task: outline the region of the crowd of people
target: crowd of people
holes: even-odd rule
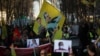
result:
[[[30,23],[32,24],[28,24],[24,26],[20,26],[20,27],[16,25],[16,26],[11,25],[7,24],[4,24],[6,28],[7,31],[5,32],[7,33],[6,36],[2,36],[2,29],[4,29],[3,27],[3,23],[1,27],[0,25],[0,33],[1,31],[0,38],[1,36],[0,41],[0,46],[3,46],[10,47],[13,43],[14,47],[21,48],[26,48],[27,46],[27,39],[34,39],[39,38],[40,40],[40,45],[48,43],[51,43],[53,47],[53,38],[55,31],[59,30],[59,26],[58,26],[54,29],[46,29],[45,27],[41,26],[39,29],[39,31],[37,35],[33,30],[34,24],[35,23]],[[96,39],[95,40],[99,38],[100,35],[99,30],[100,29],[99,22],[97,25],[99,26],[97,26],[93,23],[85,21],[81,21],[83,22],[75,23],[65,23],[63,27],[62,28],[62,35],[61,39],[67,40],[74,36],[74,37],[79,38],[80,42],[80,46],[78,46],[82,48],[80,50],[79,48],[80,54],[78,54],[78,51],[74,48],[73,47],[69,54],[66,55],[73,56],[79,56],[77,55],[81,56],[79,55],[83,56],[82,55],[84,56],[84,49],[87,49],[88,52],[87,52],[89,56],[97,56],[97,50],[98,48],[96,44],[99,42],[97,40],[95,44],[93,43],[91,44],[92,39]],[[55,55],[59,54],[57,53],[52,53],[52,56]],[[46,35],[48,30],[49,34],[50,35]],[[51,48],[53,49],[52,46]],[[44,50],[43,52],[45,52]],[[9,51],[9,48],[8,49]]]

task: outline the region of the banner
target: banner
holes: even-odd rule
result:
[[[34,48],[14,48],[15,52],[16,52],[16,56],[34,56],[34,54],[32,54],[34,51],[33,52]],[[46,43],[48,44],[41,45],[38,47],[36,47],[40,50],[38,51],[45,50],[46,51],[48,55],[50,55],[48,54],[52,52],[50,51],[51,49],[51,44],[50,43]],[[0,56],[2,56],[6,53],[4,53],[6,49],[6,47],[1,47],[0,45]]]
[[[53,30],[59,26],[60,29],[59,30],[61,30],[63,25],[63,24],[65,20],[65,18],[63,14],[56,8],[51,4],[44,0],[40,13],[38,17],[41,19],[39,21],[38,18],[34,25],[34,29],[33,27],[34,32],[38,34],[40,25],[44,26],[46,29],[53,29]],[[59,32],[58,30],[58,33],[56,34],[61,35],[61,31]],[[56,39],[55,36],[54,38]],[[40,24],[39,25],[39,23],[40,23]],[[60,38],[61,38],[61,37],[60,36]]]

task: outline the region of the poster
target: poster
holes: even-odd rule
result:
[[[39,39],[27,39],[27,48],[34,48],[39,46]]]
[[[72,47],[72,41],[70,40],[55,40],[54,43],[54,52],[64,52],[68,53]]]

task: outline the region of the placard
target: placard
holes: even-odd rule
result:
[[[68,53],[69,52],[71,47],[72,47],[72,41],[70,40],[55,40],[54,43],[54,52],[64,52]]]
[[[34,48],[39,46],[39,39],[27,39],[27,48]]]

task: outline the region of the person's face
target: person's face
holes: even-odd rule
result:
[[[9,56],[11,53],[9,49],[5,50],[5,54],[4,52],[5,56]]]
[[[38,22],[41,22],[41,19],[38,19]]]
[[[27,40],[27,36],[25,35],[23,38],[23,40]]]
[[[30,32],[30,35],[33,36],[34,35],[33,32]]]
[[[45,50],[41,50],[40,54],[41,56],[45,56]]]
[[[71,47],[68,55],[69,56],[75,56]]]
[[[76,56],[74,54],[70,54],[72,55],[68,55],[71,56]]]
[[[61,42],[59,46],[63,46],[63,42]]]
[[[27,30],[25,30],[24,29],[23,34],[25,34],[29,31]]]
[[[70,54],[67,56],[74,56],[74,54]]]
[[[48,14],[46,13],[44,15],[46,20],[48,18]]]
[[[88,49],[88,53],[90,56],[94,56],[94,53]]]
[[[59,47],[59,48],[63,49],[63,42],[60,42]]]
[[[36,40],[33,40],[32,41],[35,45],[36,43],[37,45]]]
[[[46,15],[44,15],[47,22],[50,22],[51,17],[46,13],[44,14]]]
[[[41,23],[41,19],[39,19],[37,20],[40,25]]]

